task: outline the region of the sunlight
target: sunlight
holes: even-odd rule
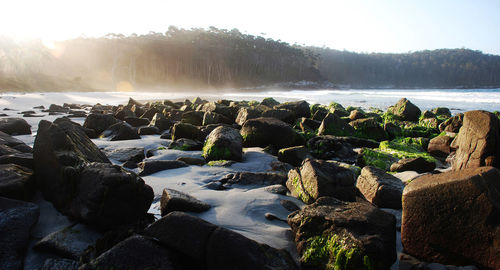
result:
[[[134,87],[130,82],[126,81],[121,81],[117,84],[116,89],[116,91],[121,92],[132,92],[134,91]]]

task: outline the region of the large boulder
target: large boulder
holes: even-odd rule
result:
[[[247,147],[264,147],[271,145],[279,149],[304,144],[304,138],[297,133],[290,125],[280,120],[273,118],[261,118],[247,120],[243,125],[240,132],[243,139],[243,145]]]
[[[1,131],[0,132],[0,145],[4,145],[24,153],[31,153],[33,150],[22,141],[16,138],[15,138],[8,134]]]
[[[326,117],[323,120],[318,130],[318,135],[327,135],[346,136],[350,136],[354,134],[354,128],[351,126],[345,121],[335,114],[331,113],[328,113]]]
[[[182,120],[181,118],[182,123],[186,123],[191,124],[195,126],[201,126],[203,122],[204,112],[200,111],[189,111],[182,114]]]
[[[415,122],[418,121],[421,114],[421,110],[416,106],[408,100],[406,98],[402,98],[394,105],[388,108],[388,112],[389,112],[401,118],[401,120],[407,121],[411,121]]]
[[[476,110],[478,111],[470,111],[465,113],[464,116],[463,126],[460,128],[460,132],[452,143],[451,147],[457,149],[455,159],[453,163],[453,169],[458,170],[466,168],[471,168],[483,166],[492,166],[500,168],[500,124],[498,118],[493,114],[489,112]]]
[[[346,201],[354,201],[356,191],[354,183],[355,183],[355,175],[351,170],[339,166],[332,162],[321,160],[307,159],[303,161],[301,168],[290,170],[288,174],[288,179],[286,183],[287,188],[290,190],[291,194],[306,203],[311,203],[323,196],[329,196]]]
[[[295,147],[291,147],[280,149],[278,152],[278,159],[279,161],[288,163],[294,166],[300,166],[303,160],[307,158],[311,158],[310,152],[308,148],[304,146],[293,146]]]
[[[0,248],[0,269],[23,269],[23,260],[30,236],[30,231],[37,222],[39,217],[40,211],[38,206],[32,203],[8,199],[6,198],[0,197],[0,237],[1,241]]]
[[[32,178],[33,172],[32,170],[18,165],[12,164],[0,164],[0,196],[18,200],[30,200],[33,195],[35,191],[35,184]]]
[[[288,223],[295,235],[295,240],[297,249],[303,269],[389,269],[396,259],[396,222],[393,215],[380,210],[366,202],[345,202],[329,197],[322,197],[313,204],[305,206],[302,210],[291,213],[288,217]]]
[[[161,244],[177,251],[195,261],[209,270],[214,269],[273,269],[277,270],[282,269],[298,269],[293,260],[287,251],[273,248],[267,245],[258,243],[237,233],[207,222],[199,218],[180,212],[172,212],[149,226],[145,230],[145,234],[157,238]]]
[[[440,136],[438,136],[430,140],[428,145],[427,150],[430,154],[436,157],[446,158],[452,151],[450,146],[453,139],[450,136],[444,135]]]
[[[242,148],[243,140],[238,130],[228,127],[220,126],[213,130],[208,136],[205,142],[203,149],[203,156],[207,161],[218,160],[227,160],[242,161]]]
[[[275,106],[276,109],[285,109],[294,112],[295,116],[295,118],[305,117],[307,118],[311,116],[310,105],[309,103],[303,100],[299,101],[293,102],[286,102]]]
[[[386,208],[401,209],[401,199],[404,185],[400,179],[393,176],[378,168],[370,166],[365,166],[361,171],[361,173],[357,180],[356,185],[358,189],[368,201],[382,208]]]
[[[117,123],[112,125],[102,132],[101,137],[108,137],[111,141],[132,140],[139,139],[141,138],[138,133],[137,130],[132,127],[132,126],[125,122],[119,122]]]
[[[151,126],[153,126],[157,127],[160,131],[161,132],[170,129],[175,123],[175,122],[171,120],[166,118],[163,114],[159,113],[156,113],[153,117],[150,123]]]
[[[153,191],[149,186],[145,185],[143,180],[133,173],[127,172],[116,166],[111,165],[109,160],[85,134],[82,130],[67,122],[62,121],[57,124],[42,120],[40,122],[34,145],[34,168],[37,184],[45,199],[51,202],[60,212],[87,223],[107,228],[126,223],[134,222],[143,216],[149,208],[153,198]]]
[[[239,125],[242,126],[247,120],[256,118],[261,117],[261,113],[259,110],[248,108],[243,107],[239,109],[235,122]]]
[[[116,119],[113,115],[105,114],[99,114],[93,113],[88,115],[83,125],[83,127],[95,130],[96,134],[100,134],[109,127],[114,124],[118,123],[120,120]]]
[[[440,132],[447,131],[445,132],[454,133],[458,133],[463,123],[464,114],[462,113],[460,113],[448,119],[439,125],[439,128]]]
[[[0,118],[0,131],[10,135],[22,135],[31,134],[31,127],[27,122],[27,121],[21,118]]]
[[[262,117],[270,117],[275,118],[292,125],[295,124],[296,117],[294,112],[290,110],[284,109],[270,109],[272,110],[267,110],[262,113]]]
[[[344,137],[337,137],[329,135],[323,136],[317,136],[310,139],[307,143],[308,148],[311,150],[311,154],[315,157],[319,159],[326,159],[324,160],[333,159],[341,161],[353,163],[356,161],[357,155],[353,150],[353,145],[351,145],[350,140],[348,140]]]
[[[473,264],[492,269],[500,269],[500,253],[498,249],[498,243],[500,243],[500,225],[498,221],[500,210],[500,172],[494,167],[481,167],[479,168],[470,168],[433,175],[424,175],[410,182],[403,191],[403,210],[401,236],[404,249],[407,253],[424,260],[446,264],[462,265]]]
[[[203,141],[205,140],[206,134],[194,125],[186,123],[177,123],[173,126],[172,131],[172,140],[176,140],[181,138],[185,138],[194,140]]]
[[[160,203],[161,211],[162,216],[174,211],[193,212],[203,212],[210,209],[210,205],[201,201],[186,193],[172,189],[165,188],[163,191]]]
[[[212,124],[226,124],[230,125],[234,123],[234,121],[221,114],[213,112],[205,112],[203,116],[203,120],[202,125],[204,126]]]
[[[415,172],[419,173],[431,172],[436,168],[436,164],[435,161],[430,161],[422,157],[418,157],[416,158],[407,158],[401,159],[391,165],[390,170],[392,172],[417,171]]]
[[[349,123],[355,130],[355,136],[376,140],[374,141],[383,141],[388,139],[388,136],[382,125],[372,118],[362,118],[364,119],[359,119],[352,121]]]

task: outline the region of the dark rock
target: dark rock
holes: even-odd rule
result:
[[[451,152],[451,150],[450,146],[453,139],[450,136],[444,135],[440,136],[438,136],[430,140],[428,145],[427,150],[431,155],[438,157],[444,158],[448,156]]]
[[[154,269],[171,270],[175,269],[173,265],[173,259],[175,256],[171,251],[161,246],[153,239],[139,235],[133,235],[102,254],[97,258],[91,262],[79,268],[81,270],[119,269]]]
[[[69,110],[69,108],[66,108],[62,106],[54,104],[51,104],[49,107],[48,111],[51,112],[67,113]]]
[[[293,202],[289,200],[280,200],[280,204],[287,210],[291,212],[297,211],[300,210],[300,207],[298,206]]]
[[[123,168],[132,169],[138,168],[138,166],[137,162],[130,160],[127,161],[122,164],[122,166]]]
[[[310,108],[310,104],[303,100],[302,101],[290,102],[286,102],[275,106],[276,109],[284,109],[289,110],[295,113],[295,118],[305,117],[307,118],[311,116]]]
[[[247,120],[242,127],[240,132],[243,138],[243,145],[246,147],[265,147],[269,145],[275,146],[279,149],[303,144],[305,139],[301,136],[289,125],[280,120],[273,118],[257,118],[253,119]]]
[[[248,120],[257,118],[261,117],[261,112],[257,110],[243,107],[239,109],[235,122],[239,125],[241,126]]]
[[[420,177],[410,182],[403,191],[403,211],[401,235],[404,250],[409,254],[424,260],[446,264],[464,265],[473,264],[490,269],[500,269],[500,256],[497,243],[500,243],[500,225],[498,221],[500,207],[500,172],[494,167],[481,167],[479,168],[470,168],[433,175],[429,174]]]
[[[311,203],[323,196],[330,196],[347,201],[354,201],[356,191],[354,183],[355,183],[355,174],[350,170],[339,166],[333,163],[322,160],[306,159],[300,168],[289,171],[286,185],[293,196],[298,198],[307,203]]]
[[[416,157],[418,158],[410,158],[402,159],[392,164],[390,168],[391,171],[394,172],[415,171],[419,173],[432,172],[436,167],[436,166],[435,162],[431,161],[429,161],[421,157]]]
[[[142,170],[139,175],[142,176],[146,176],[160,171],[179,168],[189,166],[185,163],[180,161],[164,160],[146,160],[138,164],[138,166]]]
[[[160,131],[161,132],[167,130],[169,130],[175,123],[175,122],[171,120],[164,117],[163,114],[159,113],[155,114],[150,123],[151,126],[153,126],[157,127]]]
[[[434,118],[437,116],[434,113],[428,110],[427,110],[423,112],[422,113],[421,118],[425,119],[428,118]]]
[[[267,106],[271,108],[275,106],[281,104],[273,98],[271,97],[267,97],[269,98],[264,98],[261,103],[261,105]]]
[[[150,121],[149,120],[145,118],[129,117],[125,117],[124,120],[129,124],[134,127],[146,126],[149,125]]]
[[[120,109],[114,114],[114,117],[118,119],[123,121],[127,118],[135,118],[136,116],[136,114],[129,108],[131,107],[124,107]]]
[[[173,137],[172,136],[169,132],[165,132],[160,135],[160,139],[165,139],[169,140]]]
[[[294,147],[284,148],[279,150],[278,153],[278,160],[284,162],[288,163],[294,166],[300,166],[300,165],[304,159],[311,157],[310,152],[308,148],[304,146],[296,146]]]
[[[455,116],[448,119],[439,125],[439,128],[440,132],[447,131],[445,132],[458,133],[463,123],[464,114],[462,113],[460,113]]]
[[[295,235],[295,240],[301,264],[304,269],[325,269],[335,264],[338,269],[389,269],[396,259],[396,236],[395,219],[393,215],[386,213],[367,203],[355,202],[343,202],[331,197],[323,197],[313,204],[306,206],[301,210],[288,215],[288,223]]]
[[[12,164],[0,164],[0,196],[12,199],[29,201],[35,192],[35,184],[33,178],[32,179],[33,172],[32,170],[18,165]]]
[[[135,105],[136,106],[141,107],[144,105],[134,99],[130,97],[129,98],[129,102],[128,100],[127,106],[130,106],[131,107]]]
[[[388,108],[388,112],[390,112],[405,121],[411,121],[415,122],[418,121],[421,114],[421,110],[416,106],[408,100],[405,98],[401,98],[395,105]]]
[[[181,138],[171,142],[168,147],[169,149],[173,149],[187,151],[195,151],[202,150],[203,146],[203,144],[202,143],[198,141],[185,138]]]
[[[141,138],[138,134],[136,130],[131,126],[125,122],[119,122],[117,123],[112,125],[102,132],[101,137],[109,137],[111,141],[132,140],[139,139]]]
[[[26,146],[24,142],[16,138],[15,138],[8,134],[1,131],[0,132],[0,145],[5,145],[10,147],[16,149],[16,145],[17,146],[23,145]],[[25,151],[20,151],[23,152]],[[27,151],[30,152],[32,151]]]
[[[221,114],[220,114],[213,112],[205,112],[203,116],[202,125],[204,126],[212,124],[228,124],[230,125],[234,123],[232,120]]]
[[[88,115],[83,125],[83,127],[95,130],[96,134],[100,134],[114,124],[118,123],[120,121],[113,116],[114,115],[104,114],[97,114],[93,113]]]
[[[7,155],[17,154],[20,153],[19,151],[15,149],[5,145],[0,145],[0,156]]]
[[[156,108],[150,108],[150,109],[143,113],[140,118],[145,118],[151,121],[156,113],[162,113],[161,111]]]
[[[195,126],[191,124],[185,123],[177,123],[173,126],[172,131],[172,140],[177,140],[181,138],[194,139],[192,140],[204,141],[207,134],[206,134],[202,132]]]
[[[318,110],[313,114],[312,119],[313,120],[321,122],[327,115],[329,111],[325,109],[323,110],[320,109]]]
[[[393,176],[378,168],[366,166],[361,171],[361,173],[357,180],[356,186],[358,189],[368,201],[382,208],[401,209],[401,199],[404,185],[400,179]]]
[[[0,131],[10,135],[20,135],[31,134],[31,126],[24,119],[20,118],[1,118],[0,121]]]
[[[42,105],[39,106],[36,106],[32,108],[35,109],[42,109],[42,110],[46,108]]]
[[[203,123],[203,118],[205,113],[201,111],[190,111],[182,114],[182,117],[181,122],[184,123],[190,124],[196,126],[201,126]]]
[[[195,165],[202,166],[206,164],[206,163],[205,159],[201,158],[187,157],[180,157],[175,160],[183,162],[189,165]]]
[[[242,161],[242,145],[243,141],[241,136],[238,130],[228,127],[220,126],[213,130],[208,136],[204,144],[203,151],[203,156],[207,161],[218,160],[227,160]]]
[[[322,121],[322,122],[318,130],[318,135],[329,135],[346,136],[350,136],[354,134],[354,128],[347,123],[342,119],[336,115],[331,113],[329,113]]]
[[[389,140],[392,140],[398,137],[402,136],[402,131],[401,127],[391,122],[386,122],[384,125],[384,130],[387,133]]]
[[[365,119],[360,119],[352,121],[348,124],[354,127],[356,136],[374,140],[377,141],[383,141],[388,139],[388,136],[383,127],[376,121],[372,118],[363,118]]]
[[[23,114],[23,117],[43,117],[46,115],[40,114]],[[67,116],[70,117],[76,117],[72,115],[69,115],[71,116]],[[86,117],[84,116],[86,115],[82,116],[81,117]],[[81,116],[77,116],[79,117]]]
[[[264,173],[242,172],[238,172],[233,174],[229,174],[225,176],[221,179],[219,181],[226,185],[231,185],[235,184],[242,185],[261,185],[266,186],[279,184],[283,186],[286,182],[287,178],[283,175],[275,173]]]
[[[50,251],[62,257],[74,260],[78,260],[83,255],[85,250],[90,246],[95,244],[96,242],[102,235],[98,232],[82,224],[75,224],[52,233],[46,236],[35,244],[33,248],[46,252]]]
[[[207,211],[212,206],[199,200],[188,194],[172,189],[165,188],[163,191],[160,204],[161,208],[161,215],[164,216],[169,213],[174,211],[191,212],[202,212]]]
[[[130,160],[135,162],[137,163],[141,161],[145,158],[144,152],[144,148],[133,147],[131,148],[123,148],[113,149],[109,150],[106,148],[103,150],[109,158],[115,160],[119,162],[125,162]]]
[[[88,115],[87,114],[85,111],[77,110],[73,110],[69,111],[69,113],[67,117],[72,118],[84,118]]]
[[[138,134],[141,135],[156,135],[160,134],[160,130],[156,127],[152,126],[147,126],[149,127],[140,127],[138,131]]]
[[[351,111],[349,117],[350,120],[352,121],[365,118],[366,117],[364,113],[362,111],[358,110],[354,109],[356,110]]]
[[[40,211],[38,206],[32,203],[8,199],[6,198],[0,197],[0,238],[2,243],[0,246],[0,269],[23,269],[23,260],[30,236],[30,231],[37,222],[39,217]]]
[[[319,136],[310,139],[307,143],[308,148],[311,150],[311,154],[315,157],[321,159],[334,159],[347,162],[352,162],[356,160],[357,154],[353,150],[353,148],[351,144],[346,141],[349,141],[342,138],[344,137],[336,137],[329,135]]]
[[[54,259],[50,258],[46,260],[45,260],[44,264],[40,270],[76,270],[78,269],[80,265],[77,261],[73,260],[65,259]]]
[[[300,121],[300,127],[303,132],[310,131],[314,131],[318,129],[321,124],[321,122],[307,118],[302,117]]]
[[[285,109],[270,109],[272,110],[267,110],[262,113],[262,117],[269,117],[278,119],[284,122],[292,125],[295,124],[296,117],[294,111],[289,110]]]
[[[439,107],[432,109],[432,113],[434,113],[436,115],[440,116],[440,115],[448,117],[451,117],[451,113],[449,109],[444,107]]]
[[[265,191],[269,192],[270,193],[275,194],[286,195],[287,191],[288,192],[287,188],[284,185],[278,184],[274,185],[273,185],[265,187]]]
[[[0,164],[14,164],[25,167],[32,170],[34,167],[33,158],[33,154],[31,153],[14,153],[12,154],[4,155],[0,156]]]
[[[464,114],[463,126],[460,128],[460,132],[454,140],[451,145],[452,148],[457,149],[455,159],[453,163],[453,169],[458,170],[466,168],[473,168],[483,166],[492,166],[500,168],[500,121],[495,115],[489,112],[477,110],[479,111],[469,111]]]
[[[412,269],[419,270],[478,270],[477,266],[468,265],[470,266],[461,266],[459,267],[450,265],[446,265],[435,263],[430,263],[421,261],[405,253],[401,253],[399,259],[399,269],[402,270],[414,270]]]

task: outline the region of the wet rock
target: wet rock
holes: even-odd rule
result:
[[[206,164],[206,163],[205,159],[201,158],[187,157],[180,157],[175,160],[177,160],[183,162],[189,165],[195,165],[202,166]]]
[[[15,164],[32,170],[34,167],[33,158],[33,154],[31,153],[15,153],[11,154],[5,155],[0,156],[0,164]]]
[[[365,166],[361,171],[361,173],[357,180],[356,186],[358,189],[368,201],[382,208],[386,208],[401,209],[401,199],[404,186],[401,180],[387,173],[383,170],[369,166]]]
[[[435,162],[431,161],[429,161],[421,157],[417,157],[419,158],[410,158],[402,159],[392,164],[389,171],[396,172],[411,171],[415,171],[419,173],[432,172],[436,167],[436,166]]]
[[[308,148],[304,146],[294,146],[296,147],[291,147],[280,149],[278,152],[278,159],[279,161],[288,163],[294,166],[300,166],[303,160],[307,158],[311,158],[310,152]]]
[[[73,260],[65,259],[54,259],[50,258],[45,261],[43,266],[42,266],[41,270],[77,270],[80,265],[77,261]]]
[[[295,240],[302,267],[309,269],[325,269],[329,266],[335,265],[340,269],[389,269],[396,259],[396,236],[395,219],[393,215],[386,213],[367,203],[355,202],[343,202],[330,197],[323,197],[313,204],[306,206],[301,210],[294,212],[288,216],[288,223],[295,235]]]
[[[277,185],[273,185],[265,187],[265,191],[266,191],[270,193],[275,194],[286,195],[286,194],[288,191],[286,187],[280,184],[275,184]]]
[[[145,118],[151,121],[155,114],[158,113],[162,113],[161,111],[156,108],[152,107],[154,108],[151,108],[144,112],[141,116],[141,118]]]
[[[296,117],[294,112],[290,110],[284,109],[270,109],[272,110],[267,110],[262,113],[262,117],[269,117],[278,119],[284,122],[292,125],[295,124]]]
[[[440,132],[447,131],[445,132],[458,133],[463,123],[464,114],[462,113],[460,113],[455,116],[448,119],[439,125],[439,128]]]
[[[132,147],[130,148],[120,148],[116,149],[112,148],[110,149],[106,148],[102,150],[106,153],[106,154],[108,158],[115,160],[119,162],[134,161],[137,163],[141,161],[145,158],[144,152],[144,148],[140,147]]]
[[[114,115],[114,117],[118,119],[123,121],[127,118],[135,118],[136,116],[136,114],[131,110],[132,109],[129,106],[118,109],[118,110]]]
[[[4,145],[0,145],[0,156],[16,154],[17,154],[21,153],[17,150],[8,146]]]
[[[39,217],[40,211],[38,206],[32,203],[8,199],[6,198],[0,197],[0,238],[2,242],[0,246],[0,269],[23,269],[23,260],[30,236],[30,231],[37,222]]]
[[[454,162],[453,163],[453,169],[458,170],[468,168],[473,168],[483,166],[492,166],[500,168],[500,121],[495,115],[489,112],[477,110],[479,111],[469,111],[464,114],[463,126],[460,128],[460,132],[454,140],[451,145],[452,148],[457,149]]]
[[[205,112],[203,116],[202,125],[204,126],[212,124],[228,124],[230,125],[234,123],[232,120],[221,114],[220,114],[213,112]]]
[[[149,126],[145,127],[140,127],[138,130],[138,134],[141,135],[155,135],[160,134],[160,130],[156,127],[152,126]]]
[[[20,118],[1,118],[0,121],[0,131],[10,135],[20,135],[31,134],[31,126],[24,119]]]
[[[243,138],[243,145],[246,147],[255,147],[253,146],[264,147],[271,145],[280,149],[293,146],[304,144],[304,138],[301,136],[289,125],[280,120],[273,118],[257,118],[253,119],[247,120],[242,127],[240,132]]]
[[[355,130],[356,136],[371,139],[377,141],[383,141],[388,139],[388,136],[383,127],[376,121],[372,118],[362,118],[364,119],[359,119],[352,121],[349,123]]]
[[[440,136],[438,136],[430,140],[428,145],[427,150],[430,154],[436,157],[446,158],[451,152],[451,148],[450,146],[453,139],[450,136],[444,135]]]
[[[432,109],[432,113],[433,113],[438,116],[442,116],[451,117],[451,113],[449,109],[445,107],[439,107]]]
[[[354,183],[355,181],[355,175],[351,170],[341,167],[333,163],[322,160],[306,159],[298,169],[290,170],[286,184],[292,195],[300,199],[306,203],[311,203],[323,196],[329,196],[348,201],[354,201],[356,191]]]
[[[264,98],[261,103],[261,105],[267,106],[271,108],[275,106],[281,104],[273,98],[271,97],[267,97],[269,98]]]
[[[141,138],[137,132],[133,127],[128,124],[124,122],[119,122],[117,123],[112,125],[102,132],[101,137],[106,137],[110,138],[111,141],[132,140],[139,139]]]
[[[186,193],[182,192],[172,189],[164,188],[161,199],[161,215],[164,216],[169,213],[174,211],[191,212],[202,212],[207,211],[211,207],[209,204],[205,203]]]
[[[149,120],[145,118],[129,117],[125,117],[124,120],[130,125],[134,127],[146,126],[150,124],[150,122]]]
[[[278,184],[283,185],[285,184],[287,179],[285,175],[274,173],[264,173],[242,172],[236,172],[238,173],[229,174],[225,176],[221,179],[219,181],[226,185],[231,185],[235,184],[242,185],[258,185],[267,186],[274,185]]]
[[[403,215],[401,235],[404,249],[408,254],[418,257],[424,260],[446,264],[453,264],[462,265],[473,264],[492,269],[500,269],[500,255],[496,243],[500,243],[500,239],[498,217],[500,201],[500,182],[500,172],[494,167],[481,167],[479,168],[470,168],[433,175],[424,175],[410,182],[403,191]]]
[[[0,145],[5,145],[12,148],[25,153],[30,153],[31,151],[32,150],[24,151],[22,150],[30,148],[22,141],[16,138],[15,138],[8,134],[1,131],[0,132]]]
[[[287,210],[291,212],[297,211],[300,210],[300,207],[298,206],[293,202],[289,200],[280,200],[280,205],[281,205]]]
[[[95,130],[96,134],[100,134],[114,124],[118,123],[120,121],[113,116],[114,115],[104,114],[97,114],[93,113],[88,115],[83,125],[83,127]]]
[[[138,165],[141,170],[142,170],[139,175],[142,176],[146,176],[160,171],[179,168],[185,167],[189,166],[185,163],[180,161],[164,160],[145,160]]]
[[[261,112],[255,109],[245,108],[244,107],[239,109],[235,122],[239,125],[242,126],[247,120],[261,117]]]
[[[81,267],[80,270],[118,269],[154,269],[171,270],[175,269],[172,262],[175,255],[170,251],[168,249],[161,246],[153,239],[143,236],[137,235],[133,235],[113,247],[88,264]]]
[[[233,128],[221,126],[213,130],[208,136],[204,144],[203,151],[203,156],[207,161],[218,160],[227,160],[242,161],[242,147],[243,141],[239,131]]]
[[[62,257],[74,260],[79,260],[80,257],[89,246],[94,245],[97,240],[102,236],[102,234],[82,224],[75,224],[52,233],[46,236],[35,244],[34,248],[46,252],[52,252]]]
[[[300,121],[300,127],[303,132],[310,131],[316,131],[319,127],[321,124],[321,122],[307,118],[302,117]]]
[[[388,108],[388,112],[390,112],[405,121],[411,121],[416,122],[418,121],[421,114],[421,113],[420,109],[408,100],[405,98],[401,98],[395,105]]]
[[[402,131],[401,127],[391,122],[386,122],[384,125],[384,130],[387,133],[389,140],[392,140],[398,137],[402,136]]]
[[[194,140],[203,141],[204,141],[207,134],[206,134],[201,131],[195,126],[191,124],[185,123],[177,123],[173,126],[172,131],[172,140],[177,140],[181,138],[185,138]]]
[[[35,185],[33,177],[32,179],[33,172],[32,170],[18,165],[12,164],[0,164],[0,196],[12,199],[19,200],[23,200],[27,201],[31,199],[35,191]]]
[[[202,150],[203,146],[203,144],[202,143],[198,141],[185,138],[181,138],[171,142],[168,147],[169,149],[173,149],[187,151],[193,151]]]
[[[203,120],[204,112],[200,111],[190,111],[182,114],[182,117],[181,122],[184,123],[190,124],[196,126],[201,126],[203,122]]]
[[[305,117],[307,118],[311,116],[310,108],[310,104],[303,100],[302,101],[290,102],[286,102],[275,106],[275,109],[284,109],[289,110],[295,113],[295,118]]]
[[[350,136],[354,134],[354,128],[351,126],[338,116],[334,114],[330,113],[322,120],[322,122],[318,130],[318,135],[327,135],[346,136]]]
[[[155,114],[150,123],[151,126],[155,126],[156,127],[162,132],[166,130],[169,130],[175,123],[174,121],[163,116],[164,115],[160,113],[156,113],[158,114]]]
[[[312,156],[316,157],[316,158],[328,160],[329,159],[334,159],[352,163],[356,161],[357,155],[353,150],[352,145],[348,141],[350,140],[345,140],[341,137],[336,137],[329,135],[324,136],[317,136],[311,139],[307,142],[307,146],[311,151]]]
[[[349,119],[352,121],[364,118],[366,117],[364,113],[362,111],[358,110],[354,110],[350,112]]]

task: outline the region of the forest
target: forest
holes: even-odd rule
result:
[[[82,37],[55,43],[48,47],[39,40],[16,42],[4,37],[0,39],[0,91],[124,90],[161,89],[168,87],[204,89],[271,87],[281,84],[293,87],[293,82],[314,82],[315,87],[354,88],[477,88],[500,87],[500,56],[487,54],[469,49],[444,49],[396,54],[374,53],[357,53],[326,48],[301,46],[267,38],[242,33],[236,29],[230,30],[211,28],[182,29],[172,26],[164,33],[151,32],[147,34],[126,36],[119,34],[111,34],[98,38]]]

